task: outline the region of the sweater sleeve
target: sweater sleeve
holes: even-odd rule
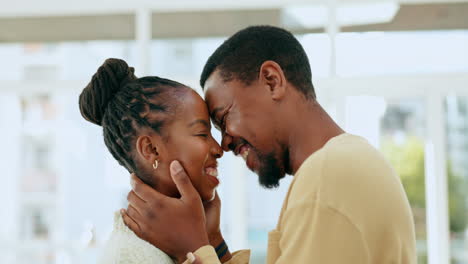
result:
[[[194,253],[198,259],[199,259],[202,264],[221,264],[213,247],[208,245],[200,248],[196,251]],[[250,252],[249,250],[241,250],[233,253],[232,254],[232,258],[228,261],[223,263],[226,264],[249,264]],[[186,261],[185,260],[184,264],[188,264],[190,262]]]

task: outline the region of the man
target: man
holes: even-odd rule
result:
[[[316,263],[325,264],[338,263],[357,264],[416,263],[415,239],[413,221],[408,201],[398,177],[383,156],[364,139],[344,132],[322,108],[316,99],[309,62],[303,48],[291,33],[279,28],[267,26],[254,26],[240,31],[223,43],[208,60],[201,76],[200,84],[204,89],[206,102],[213,122],[222,133],[222,146],[225,151],[231,151],[244,158],[248,167],[259,175],[260,184],[266,187],[275,187],[287,173],[295,176],[286,196],[276,230],[270,231],[267,258],[267,263]],[[209,205],[204,208],[183,168],[176,160],[171,166],[171,174],[181,194],[181,199],[170,199],[145,186],[134,177],[133,190],[142,201],[129,201],[133,213],[124,214],[125,221],[139,236],[172,255],[180,262],[185,261],[188,252],[190,257],[187,261],[207,264],[224,262],[233,263],[248,263],[248,251],[242,251],[231,254],[220,254],[220,247],[225,248],[222,238],[219,228],[212,228],[212,210]],[[174,234],[166,230],[178,230]]]

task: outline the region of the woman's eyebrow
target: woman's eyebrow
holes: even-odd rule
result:
[[[206,128],[210,128],[210,125],[208,121],[203,119],[198,119],[194,121],[189,124],[188,127],[191,127],[197,124],[201,124],[205,126]]]

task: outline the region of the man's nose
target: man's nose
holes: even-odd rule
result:
[[[228,152],[228,151],[232,150],[232,148],[233,138],[228,134],[224,132],[222,136],[221,146],[224,151]]]

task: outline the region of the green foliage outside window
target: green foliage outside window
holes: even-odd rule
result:
[[[382,147],[383,152],[401,178],[404,187],[413,210],[416,226],[417,239],[426,239],[425,202],[424,150],[424,145],[422,141],[416,138],[406,138],[404,144],[397,144],[391,140],[384,140]],[[455,174],[451,168],[450,161],[447,165],[448,186],[449,204],[450,230],[452,234],[463,232],[466,228],[467,224],[467,201],[465,195],[465,190],[467,190],[467,183],[465,179]]]

